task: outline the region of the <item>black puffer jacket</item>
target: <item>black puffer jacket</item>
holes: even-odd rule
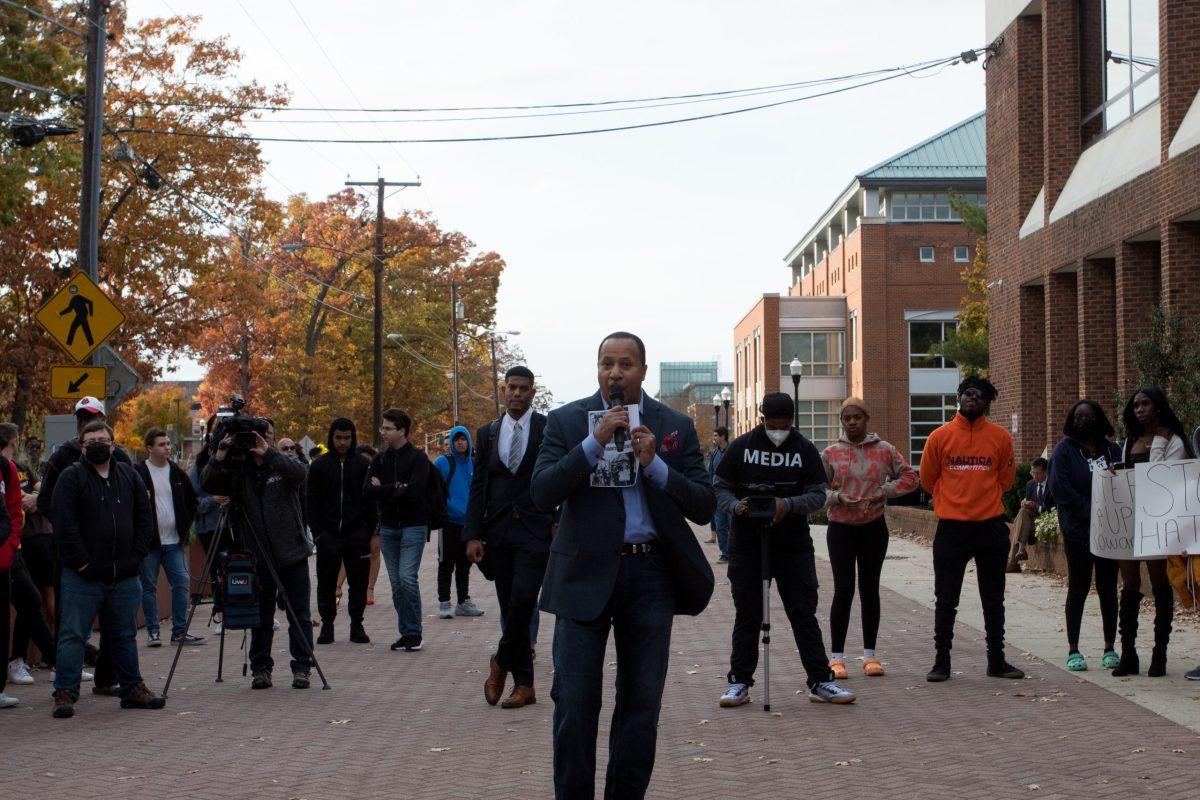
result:
[[[376,503],[365,497],[364,486],[368,479],[370,461],[355,452],[357,441],[356,429],[350,420],[341,417],[331,424],[328,439],[329,452],[315,459],[309,468],[307,486],[307,520],[315,538],[328,535],[340,538],[370,538],[377,521]],[[344,457],[338,456],[333,443],[334,430],[351,430],[352,438],[350,449]]]
[[[146,487],[134,468],[125,462],[110,461],[108,477],[101,477],[88,462],[76,462],[58,476],[53,505],[53,535],[62,566],[76,570],[86,567],[80,574],[85,580],[93,582],[112,582],[137,575],[140,564],[148,552],[154,535],[154,518]]]
[[[261,465],[254,465],[252,461],[240,475],[232,476],[221,468],[221,462],[211,458],[202,471],[200,479],[203,490],[213,495],[234,497],[240,508],[234,510],[233,526],[238,526],[241,510],[269,552],[262,553],[254,536],[242,543],[259,557],[270,556],[277,567],[289,566],[307,558],[310,554],[301,514],[300,489],[305,480],[308,468],[296,458],[269,447]],[[236,495],[232,489],[236,481],[239,491]]]

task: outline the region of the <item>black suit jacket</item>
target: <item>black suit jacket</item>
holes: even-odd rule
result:
[[[528,491],[522,496],[512,496],[499,506],[493,507],[491,503],[491,474],[493,469],[508,470],[499,457],[498,446],[502,418],[488,423],[477,430],[475,441],[474,470],[468,498],[468,506],[462,534],[463,541],[474,539],[486,541],[488,531],[500,521],[510,518],[514,508],[531,521],[547,527],[553,522],[553,515],[537,508]],[[531,416],[525,453],[513,481],[519,486],[531,479],[547,421],[545,415],[535,412]]]
[[[1055,508],[1055,504],[1050,492],[1048,479],[1043,486],[1043,494],[1042,503],[1039,509],[1040,514]],[[1030,479],[1027,483],[1024,500],[1037,503],[1037,483],[1034,479]]]
[[[561,505],[559,529],[551,545],[541,599],[541,609],[577,621],[590,621],[599,617],[610,599],[619,569],[626,519],[620,490],[590,487],[591,472],[582,445],[588,431],[588,411],[605,408],[600,392],[591,397],[575,401],[551,412],[533,474],[532,493],[535,504],[544,509]],[[643,403],[643,423],[656,435],[660,456],[669,468],[665,487],[659,490],[643,477],[639,478],[661,547],[668,558],[675,584],[675,614],[699,614],[707,604],[715,584],[711,567],[687,521],[702,525],[710,522],[715,506],[715,496],[691,418],[646,396]]]

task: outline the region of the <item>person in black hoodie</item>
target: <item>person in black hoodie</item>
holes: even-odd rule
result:
[[[147,689],[140,674],[137,657],[135,615],[142,594],[137,572],[155,534],[150,500],[144,483],[130,465],[112,460],[113,432],[104,422],[96,420],[86,425],[80,435],[86,459],[63,471],[56,486],[53,510],[54,537],[62,567],[62,589],[59,599],[60,631],[57,646],[53,717],[72,717],[79,691],[84,645],[98,613],[108,635],[113,669],[120,684],[121,708],[162,708],[165,702]]]
[[[1101,611],[1104,641],[1103,667],[1112,669],[1117,666],[1119,658],[1114,648],[1118,618],[1117,580],[1119,572],[1119,561],[1092,555],[1090,530],[1093,472],[1098,469],[1111,470],[1123,460],[1120,447],[1110,439],[1115,431],[1101,407],[1093,401],[1084,399],[1074,404],[1068,412],[1063,430],[1064,438],[1054,447],[1049,468],[1049,492],[1055,501],[1067,559],[1068,573],[1068,591],[1065,607],[1068,647],[1067,670],[1082,671],[1087,669],[1086,661],[1079,649],[1079,638],[1084,605],[1091,588],[1093,569]]]
[[[106,421],[105,405],[96,397],[85,397],[77,402],[74,411],[80,435],[58,446],[51,454],[44,467],[41,487],[37,499],[37,511],[46,519],[52,519],[53,494],[60,475],[68,468],[82,459],[82,431],[89,423]],[[117,682],[108,648],[105,623],[101,620],[98,652],[93,651],[95,658],[95,680],[92,691],[96,695],[114,696],[118,695]],[[133,464],[128,454],[120,445],[113,445],[110,459],[116,463]],[[60,562],[56,565],[54,593],[56,597],[61,594],[61,578],[62,566]]]
[[[362,495],[368,500],[378,502],[381,527],[381,553],[392,587],[393,603],[397,613],[399,638],[390,646],[392,650],[418,651],[422,649],[421,603],[418,580],[420,561],[429,533],[432,514],[441,502],[441,483],[430,460],[409,442],[412,421],[408,414],[398,409],[384,411],[380,431],[386,446],[371,462]]]
[[[314,460],[309,468],[307,486],[307,519],[314,536],[317,553],[317,603],[322,625],[317,644],[328,644],[334,642],[334,622],[337,612],[336,591],[340,568],[344,565],[349,591],[348,610],[351,623],[350,642],[369,644],[370,640],[363,625],[370,560],[370,541],[375,527],[377,514],[375,504],[363,496],[370,463],[356,453],[357,435],[354,423],[346,418],[337,418],[331,424],[328,436],[328,452]]]

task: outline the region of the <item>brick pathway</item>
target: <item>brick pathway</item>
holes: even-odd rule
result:
[[[368,609],[367,624],[375,644],[357,647],[345,641],[349,625],[338,626],[339,641],[317,653],[335,689],[300,692],[284,687],[253,694],[240,674],[239,636],[228,639],[227,682],[214,685],[216,642],[185,651],[167,709],[159,712],[119,711],[115,700],[84,695],[74,720],[52,720],[47,683],[15,688],[23,707],[0,713],[5,786],[17,796],[244,798],[542,798],[551,796],[549,649],[553,618],[545,614],[538,670],[540,704],[516,712],[487,707],[482,698],[483,669],[499,630],[493,589],[474,572],[475,598],[489,613],[478,619],[437,620],[426,605],[425,652],[390,653],[395,617],[387,601]],[[967,798],[1195,797],[1200,773],[1200,737],[1173,723],[1039,660],[1014,652],[1009,657],[1032,677],[1020,683],[985,678],[982,633],[959,626],[953,681],[935,686],[922,679],[931,662],[931,612],[892,592],[885,592],[880,648],[890,673],[883,679],[850,678],[861,700],[848,708],[812,704],[799,694],[804,682],[789,630],[780,630],[772,650],[774,714],[764,713],[758,702],[734,710],[716,707],[726,671],[733,608],[721,566],[714,603],[701,618],[677,620],[651,797],[668,798]],[[152,688],[161,687],[172,651],[140,649],[144,673]],[[422,568],[422,591],[427,603],[434,599],[434,546],[428,546]],[[607,718],[602,721],[599,760],[604,765]],[[848,646],[853,653],[860,643],[855,619]],[[824,587],[831,584],[826,564],[819,562]],[[782,608],[774,608],[773,621],[783,622]]]

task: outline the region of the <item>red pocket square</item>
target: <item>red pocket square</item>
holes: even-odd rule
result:
[[[679,436],[678,431],[674,431],[664,437],[664,438],[660,446],[660,452],[673,452],[679,448]]]

